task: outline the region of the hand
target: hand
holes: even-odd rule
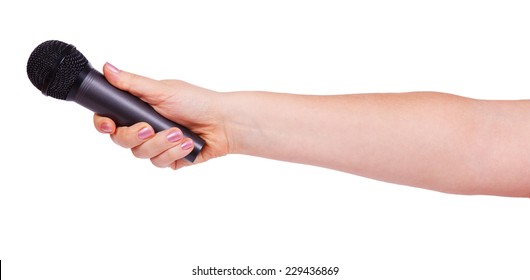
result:
[[[202,138],[206,143],[194,163],[199,163],[227,154],[229,150],[229,143],[226,130],[223,126],[223,116],[220,104],[221,94],[177,80],[165,80],[159,81],[120,70],[106,62],[103,69],[106,79],[114,86],[132,94],[149,104],[161,115],[188,128]],[[156,167],[169,167],[176,169],[192,164],[182,158],[192,151],[193,143],[191,139],[184,138],[181,131],[177,128],[171,128],[155,134],[153,129],[146,123],[138,123],[128,127],[118,127],[110,118],[94,115],[94,125],[99,132],[109,134],[114,142],[122,147],[130,149],[137,158],[149,158]]]

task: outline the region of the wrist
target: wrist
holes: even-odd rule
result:
[[[252,115],[250,113],[253,109],[251,98],[252,92],[229,92],[220,94],[220,106],[219,106],[223,129],[226,136],[229,154],[248,154],[247,150],[249,141],[248,138],[253,136],[252,130],[256,128],[256,125],[252,119]]]

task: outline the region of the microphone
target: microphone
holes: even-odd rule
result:
[[[102,116],[109,117],[119,126],[128,126],[140,122],[146,122],[152,126],[155,133],[173,127],[178,127],[185,137],[192,139],[194,144],[193,150],[184,158],[190,162],[194,161],[206,142],[185,127],[169,120],[160,115],[149,105],[130,93],[120,90],[108,83],[103,75],[92,67],[88,60],[72,45],[56,40],[50,40],[42,43],[36,47],[29,57],[27,65],[27,74],[32,84],[44,94],[60,100],[73,101]]]

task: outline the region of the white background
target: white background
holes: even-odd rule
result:
[[[92,113],[75,104],[44,97],[29,82],[25,69],[30,52],[44,40],[57,39],[74,44],[99,70],[107,60],[122,69],[159,79],[176,78],[219,91],[260,90],[315,94],[433,90],[486,99],[522,99],[530,97],[530,12],[525,1],[168,1],[142,1],[3,1],[0,8],[1,42],[0,46],[1,114],[0,256],[4,279],[322,279],[318,277],[192,277],[191,270],[198,266],[273,268],[283,269],[287,266],[340,266],[340,275],[324,279],[530,279],[530,199],[450,195],[379,182],[326,169],[244,156],[231,155],[176,172],[152,167],[148,161],[137,159],[92,128]]]

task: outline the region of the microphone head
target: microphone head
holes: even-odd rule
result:
[[[29,57],[27,65],[27,74],[33,85],[41,91],[44,95],[53,97],[59,99],[66,100],[68,95],[80,73],[89,63],[87,59],[72,45],[56,40],[50,40],[42,43],[36,47]]]

